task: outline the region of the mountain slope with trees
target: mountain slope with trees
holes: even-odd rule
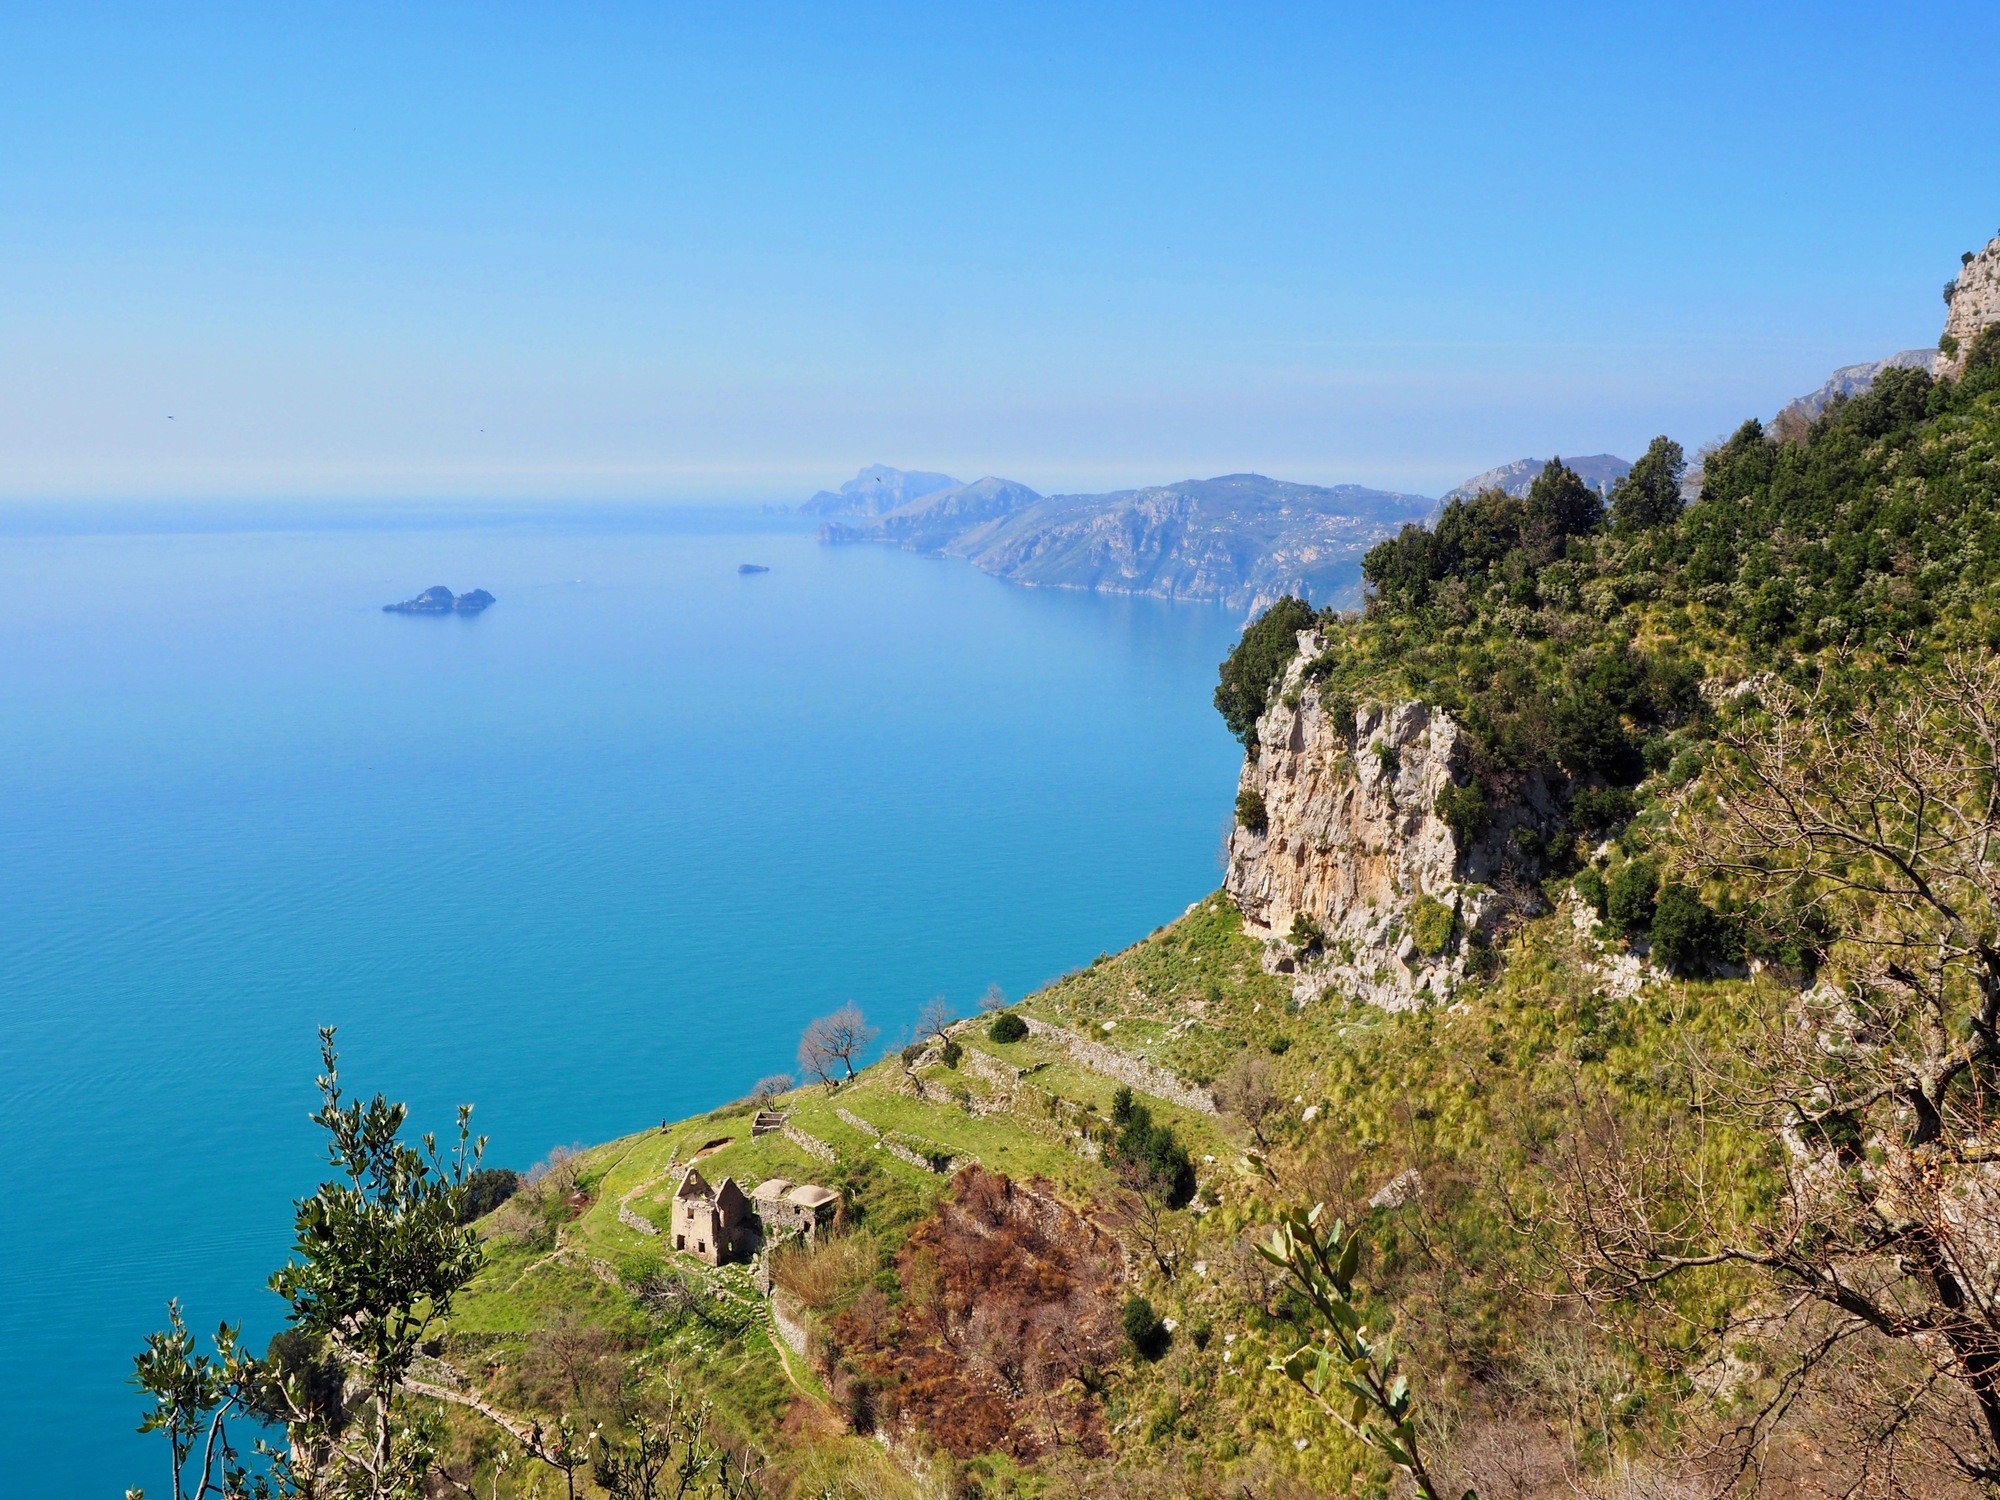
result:
[[[1366,782],[1406,799],[1380,729],[1407,703],[1452,726],[1451,777],[1399,827],[1443,825],[1462,857],[1531,781],[1541,800],[1496,855],[1491,922],[1470,930],[1461,905],[1413,903],[1383,962],[1459,961],[1435,1002],[1388,1010],[1347,987],[1326,911],[1262,935],[1224,895],[1016,1004],[958,1022],[930,1008],[904,1046],[848,1076],[870,1024],[857,1010],[815,1027],[800,1054],[813,1080],[769,1079],[735,1105],[545,1164],[495,1208],[463,1130],[459,1155],[400,1145],[401,1111],[346,1101],[327,1055],[333,1182],[300,1207],[286,1334],[255,1359],[227,1331],[207,1364],[177,1313],[137,1366],[187,1495],[250,1492],[229,1470],[260,1467],[284,1494],[1043,1496],[1504,1496],[1980,1496],[2000,1485],[2000,585],[2000,329],[1974,337],[1956,379],[1896,368],[1783,441],[1750,422],[1707,459],[1699,498],[1683,502],[1680,450],[1661,438],[1604,497],[1554,462],[1520,495],[1477,493],[1367,552],[1368,607],[1343,613],[1281,599],[1223,663],[1216,704],[1253,758],[1309,720],[1326,802]],[[661,1240],[678,1171],[697,1159],[708,1178],[824,1180],[842,1204],[833,1232],[750,1267],[705,1268]],[[1244,796],[1238,824],[1327,859],[1285,799]],[[247,1437],[263,1422],[282,1456],[253,1462]]]
[[[929,494],[867,520],[828,522],[820,532],[824,542],[886,541],[915,551],[962,558],[988,573],[1019,583],[1219,603],[1238,609],[1258,608],[1290,591],[1326,597],[1358,597],[1358,560],[1369,545],[1432,508],[1428,498],[1347,485],[1328,487],[1291,483],[1251,473],[1104,494],[1044,496],[1011,481],[993,478]]]

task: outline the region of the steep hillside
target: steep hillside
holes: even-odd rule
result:
[[[1321,1203],[1362,1229],[1361,1316],[1396,1325],[1439,1492],[1531,1496],[1770,1494],[1981,1494],[1980,1362],[2000,1224],[1987,1158],[2000,1053],[2000,719],[2000,334],[1987,335],[1956,382],[1894,369],[1784,445],[1750,422],[1715,455],[1699,501],[1682,508],[1678,451],[1661,439],[1605,501],[1563,466],[1549,465],[1523,496],[1481,493],[1369,552],[1370,606],[1344,615],[1285,599],[1251,626],[1223,669],[1216,703],[1247,747],[1224,891],[1121,955],[1101,958],[1009,1009],[933,1031],[845,1083],[808,1085],[612,1143],[544,1171],[484,1224],[488,1258],[425,1380],[458,1414],[452,1463],[482,1493],[527,1494],[483,1436],[499,1411],[521,1431],[571,1415],[622,1432],[669,1392],[699,1392],[710,1423],[778,1495],[1377,1495],[1392,1476],[1385,1456],[1298,1391],[1280,1367],[1323,1323],[1254,1250],[1287,1205]],[[673,1188],[695,1160],[708,1180],[826,1182],[840,1214],[822,1240],[714,1270],[669,1247]],[[1975,831],[1938,844],[1922,832],[1941,816]],[[1927,789],[1914,824],[1899,786]],[[1902,961],[1914,943],[1936,982]]]
[[[1289,591],[1358,599],[1358,560],[1369,545],[1431,508],[1426,498],[1348,486],[1318,487],[1241,474],[1111,494],[1042,496],[1009,481],[990,479],[921,498],[868,522],[834,523],[822,528],[823,541],[889,541],[917,551],[963,558],[987,572],[1019,583],[1212,602],[1244,609],[1259,607]]]
[[[192,1452],[217,1416],[282,1425],[299,1492],[528,1497],[1268,1497],[1420,1495],[1612,1500],[1732,1495],[1973,1500],[2000,1484],[2000,640],[2000,326],[1981,328],[1950,375],[1893,367],[1786,436],[1749,421],[1713,453],[1691,504],[1679,448],[1661,437],[1605,495],[1553,462],[1519,495],[1485,489],[1366,552],[1367,606],[1346,612],[1283,596],[1249,624],[1220,670],[1215,705],[1244,748],[1224,887],[1136,945],[970,1020],[926,1007],[901,1047],[855,1071],[875,1034],[854,1007],[812,1023],[799,1047],[806,1081],[765,1079],[743,1100],[514,1174],[477,1171],[465,1115],[457,1143],[406,1140],[401,1108],[344,1094],[329,1031],[317,1115],[336,1170],[297,1210],[295,1259],[275,1279],[291,1325],[252,1361],[225,1326],[206,1365],[177,1308],[134,1365],[160,1430]],[[1002,530],[1021,500],[998,481],[943,502]],[[1226,507],[1269,483],[1228,480],[1181,498]]]

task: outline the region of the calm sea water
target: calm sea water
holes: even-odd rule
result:
[[[990,983],[1013,995],[1143,935],[1216,885],[1237,755],[1208,700],[1237,620],[1218,609],[1013,588],[955,564],[870,547],[822,548],[790,521],[712,513],[450,516],[0,512],[0,1442],[8,1496],[60,1497],[165,1488],[157,1440],[137,1438],[129,1356],[178,1294],[197,1328],[241,1317],[261,1342],[276,1318],[263,1278],[287,1253],[290,1201],[319,1180],[311,1108],[315,1026],[338,1023],[350,1085],[410,1100],[418,1127],[448,1128],[455,1103],[473,1101],[494,1162],[526,1167],[553,1144],[599,1140],[738,1096],[761,1074],[788,1069],[801,1024],[851,998],[893,1039],[933,993],[969,1009]],[[385,616],[379,606],[438,582],[499,596],[482,617]]]

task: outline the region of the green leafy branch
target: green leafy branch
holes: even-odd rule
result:
[[[228,1436],[229,1419],[254,1410],[253,1393],[260,1376],[255,1363],[240,1352],[237,1327],[221,1324],[214,1337],[215,1355],[196,1353],[196,1340],[187,1328],[178,1300],[169,1303],[169,1329],[149,1335],[135,1362],[135,1383],[155,1403],[139,1423],[139,1433],[165,1432],[172,1450],[172,1493],[175,1500],[203,1500],[246,1493],[251,1483]],[[130,1489],[126,1500],[143,1500],[143,1490]],[[199,1448],[198,1468],[188,1470]]]
[[[1372,1333],[1354,1299],[1353,1282],[1364,1241],[1338,1220],[1323,1234],[1320,1228],[1324,1205],[1307,1210],[1291,1209],[1282,1214],[1269,1242],[1256,1247],[1260,1256],[1285,1272],[1311,1307],[1319,1326],[1315,1340],[1269,1366],[1306,1391],[1324,1411],[1410,1476],[1420,1500],[1444,1500],[1420,1455],[1408,1379],[1400,1373],[1393,1333]],[[1462,1500],[1477,1500],[1468,1489]]]

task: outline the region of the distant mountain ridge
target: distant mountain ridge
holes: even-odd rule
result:
[[[1253,610],[1286,593],[1300,593],[1321,603],[1359,598],[1359,557],[1375,542],[1428,513],[1434,503],[1427,497],[1346,485],[1327,487],[1286,482],[1250,473],[1107,493],[1044,496],[1022,484],[993,476],[921,495],[896,508],[851,520],[829,520],[819,531],[822,542],[884,541],[918,552],[963,558],[988,573],[1017,583],[1218,603]]]
[[[1839,367],[1817,390],[1790,401],[1769,424],[1780,436],[1799,436],[1839,398],[1850,398],[1866,393],[1883,371],[1893,368],[1915,368],[1933,372],[1938,362],[1938,352],[1932,349],[1914,349],[1900,352],[1885,358]]]
[[[804,513],[822,516],[849,515],[875,516],[897,508],[926,495],[960,486],[958,481],[949,475],[924,471],[904,471],[880,464],[865,467],[836,491],[819,491],[800,507]]]
[[[1524,497],[1549,460],[1524,458],[1475,475],[1440,497],[1440,505],[1467,498],[1496,488],[1515,497]],[[1631,463],[1612,454],[1598,454],[1577,458],[1565,458],[1561,461],[1593,488],[1605,493],[1631,470]]]

